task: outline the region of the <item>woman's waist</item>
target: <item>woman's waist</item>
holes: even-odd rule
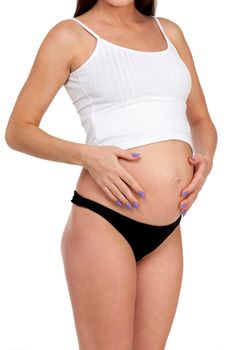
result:
[[[139,208],[128,209],[125,207],[120,208],[110,199],[95,181],[89,173],[87,169],[83,167],[76,186],[76,191],[82,195],[94,200],[116,211],[133,219],[153,224],[163,224],[174,221],[178,216],[180,212],[179,207],[179,203],[182,199],[181,194],[182,190],[191,180],[193,176],[193,166],[188,163],[188,156],[192,154],[190,146],[186,142],[169,140],[157,143],[150,144],[129,149],[133,152],[138,152],[142,154],[140,159],[130,161],[122,158],[118,158],[120,163],[136,180],[141,186],[145,194],[145,198],[141,198],[133,189],[129,187],[131,191],[135,196],[139,203]]]
[[[82,125],[86,133],[86,143],[94,145],[103,146],[115,145],[127,149],[140,145],[172,139],[178,139],[188,142],[193,148],[191,135],[186,114],[186,104],[183,100],[169,97],[160,98],[149,97],[145,98],[135,99],[121,103],[111,105],[103,109],[92,110],[90,113],[85,113],[83,109],[80,114]]]

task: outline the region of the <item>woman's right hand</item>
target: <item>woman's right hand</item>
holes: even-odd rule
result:
[[[88,150],[85,159],[84,166],[88,171],[92,177],[110,199],[120,206],[125,206],[130,209],[134,206],[138,209],[139,205],[138,199],[129,187],[129,186],[139,195],[144,199],[144,193],[142,188],[133,176],[128,172],[125,169],[118,160],[119,157],[130,161],[140,158],[140,154],[136,153],[137,156],[133,156],[133,153],[129,150],[125,150],[115,146],[91,146]]]

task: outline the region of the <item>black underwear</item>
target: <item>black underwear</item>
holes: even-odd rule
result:
[[[71,202],[77,205],[85,207],[97,213],[103,217],[119,231],[124,237],[128,242],[132,249],[137,262],[147,254],[151,252],[161,244],[175,229],[179,224],[181,220],[182,214],[173,222],[169,224],[165,225],[153,225],[134,220],[103,205],[97,202],[85,197],[84,197],[75,191]]]

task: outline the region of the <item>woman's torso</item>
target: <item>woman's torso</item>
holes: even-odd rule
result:
[[[187,130],[185,130],[179,139],[179,130],[177,129],[178,134],[172,140],[172,128],[169,129],[170,134],[164,134],[164,130],[161,129],[162,136],[160,141],[159,135],[153,139],[153,133],[144,140],[139,138],[137,134],[137,130],[132,128],[131,139],[127,139],[122,136],[123,148],[141,153],[141,159],[130,161],[120,158],[119,161],[123,167],[135,177],[142,187],[145,193],[145,199],[140,198],[137,194],[140,205],[140,209],[130,209],[118,207],[103,191],[96,183],[86,168],[82,168],[76,187],[77,192],[133,219],[152,224],[162,225],[175,220],[180,215],[179,204],[181,197],[181,191],[191,180],[193,176],[193,168],[188,161],[188,156],[192,155],[192,148],[190,144],[190,139]],[[174,112],[179,119],[179,111],[182,107],[183,119],[185,114],[184,103],[178,104],[179,101],[183,102],[190,88],[190,77],[187,73],[187,69],[177,55],[173,58],[178,66],[168,68],[163,80],[170,83],[171,87],[176,95],[171,97],[167,102],[167,105],[174,103]],[[75,106],[76,101],[80,102],[79,106],[84,113],[82,123],[84,127],[89,111],[87,107],[85,111],[84,95],[78,98],[74,95],[76,74],[77,72],[79,82],[86,77],[86,73],[93,63],[98,63],[95,52],[89,59],[83,59],[84,65],[77,69],[71,77],[70,92],[72,98]],[[100,105],[102,96],[107,96],[106,84],[102,84],[100,90],[97,102],[99,110],[95,110],[95,116],[100,116],[104,108],[105,121],[108,122],[105,116],[110,117],[108,111],[117,111],[115,99],[112,104]],[[135,91],[132,90],[133,85],[129,86],[135,95],[130,96],[128,92],[128,101],[138,100],[136,108],[140,107],[139,103],[143,102],[143,93],[148,97],[148,86],[147,82],[143,86],[143,80],[138,90],[135,84],[139,76],[134,80]],[[99,135],[103,143],[107,141],[109,127],[104,135],[101,125],[96,125],[96,130],[94,135]],[[158,52],[158,61],[163,71],[163,58],[167,60],[166,51],[161,51],[162,55]],[[185,88],[176,85],[177,78],[184,79]],[[115,81],[115,85],[107,87],[117,93],[117,81]],[[86,85],[85,88],[89,88],[90,95],[94,96],[96,90],[91,90],[91,86]],[[161,87],[161,94],[166,94],[166,83]],[[106,52],[111,49],[111,44],[101,42],[106,45]],[[150,60],[153,56],[152,52],[147,56],[145,51],[145,58]],[[172,75],[175,67],[178,75],[173,77],[174,81],[173,84]],[[113,44],[112,48],[117,54],[118,46]],[[124,101],[120,101],[122,107],[128,107]],[[135,50],[126,50],[126,54],[131,54]],[[134,75],[129,66],[128,74]],[[174,121],[174,128],[179,124],[178,118],[177,123]],[[136,51],[136,57],[140,57],[140,52]],[[88,140],[95,142],[91,135]],[[140,117],[146,122],[145,115]],[[93,86],[95,86],[95,77],[93,77]],[[140,87],[142,90],[142,99],[140,96]],[[158,94],[158,90],[153,90],[154,94]],[[150,89],[156,88],[156,83]],[[114,137],[114,127],[111,135]],[[161,100],[166,103],[162,95]],[[160,105],[156,111],[160,112]],[[134,72],[137,73],[137,64]],[[131,116],[134,117],[135,109]],[[126,112],[124,118],[128,118]],[[117,123],[113,125],[117,129]],[[152,64],[149,60],[147,64]],[[173,106],[168,112],[173,110]],[[163,117],[167,115],[167,110]],[[147,122],[151,122],[151,117]],[[157,74],[156,70],[153,75]],[[159,79],[163,78],[162,74]],[[158,120],[163,123],[162,119]],[[81,62],[83,58],[79,58]],[[175,104],[177,102],[178,108]]]
[[[145,222],[151,224],[163,225],[173,221],[180,215],[179,204],[182,198],[181,195],[182,190],[191,180],[193,176],[193,166],[188,163],[188,158],[192,153],[191,148],[187,143],[177,140],[170,140],[144,145],[130,150],[141,153],[141,159],[131,161],[119,158],[120,164],[137,180],[144,190],[145,198],[142,198],[131,189],[139,200],[140,208],[127,209],[118,207],[104,192],[96,183],[86,168],[82,168],[76,187],[77,192],[133,219]]]

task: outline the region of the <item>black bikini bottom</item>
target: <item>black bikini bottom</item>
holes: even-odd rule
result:
[[[173,222],[169,224],[165,225],[153,225],[134,220],[103,205],[99,203],[88,198],[81,196],[78,192],[74,191],[74,195],[70,202],[80,206],[85,207],[97,213],[103,217],[119,231],[124,237],[128,242],[132,249],[137,262],[143,257],[147,254],[151,252],[161,244],[175,229],[179,224],[181,220],[182,214]]]

